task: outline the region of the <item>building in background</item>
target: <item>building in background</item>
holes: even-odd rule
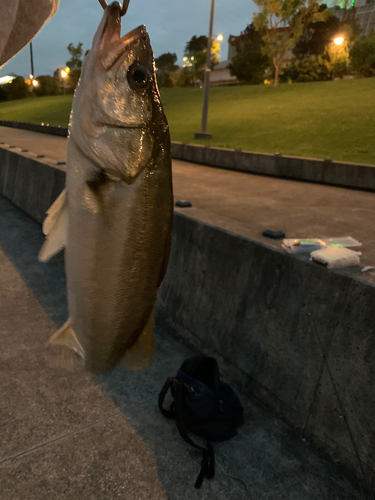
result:
[[[13,75],[7,75],[5,76],[1,76],[0,79],[0,86],[3,85],[10,83],[17,77]]]
[[[194,56],[186,56],[186,54],[183,58],[183,68],[188,68],[193,66],[194,60]]]
[[[337,18],[342,19],[346,10],[355,7],[355,14],[362,31],[361,35],[365,36],[369,35],[371,31],[375,30],[375,0],[329,0],[326,2],[329,9],[330,7]]]
[[[219,85],[237,84],[238,82],[237,78],[231,75],[228,67],[231,62],[228,57],[228,60],[220,62],[215,66],[211,72],[210,79],[210,85],[214,86]]]

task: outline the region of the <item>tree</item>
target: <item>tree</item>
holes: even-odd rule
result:
[[[293,50],[294,55],[299,59],[307,57],[322,55],[326,52],[328,46],[332,43],[334,38],[340,35],[346,40],[350,42],[354,42],[360,34],[360,27],[352,9],[345,11],[342,20],[337,17],[324,4],[319,6],[318,11],[326,14],[326,20],[310,23],[304,27],[302,35],[296,44]]]
[[[25,81],[23,77],[17,76],[12,82],[6,85],[6,100],[9,100],[22,99],[28,96],[29,90],[29,88]]]
[[[327,10],[327,19],[306,25],[303,29],[302,35],[298,40],[293,50],[293,54],[299,59],[320,55],[324,53],[328,44],[332,43],[333,39],[339,31],[341,23],[339,18],[333,15],[331,11]],[[326,11],[327,7],[324,3],[318,7],[320,12]]]
[[[253,20],[255,28],[260,34],[264,43],[264,51],[272,60],[275,70],[274,87],[278,85],[279,76],[286,59],[287,52],[293,49],[303,32],[304,27],[311,23],[324,20],[326,14],[323,12],[318,12],[318,6],[319,0],[253,0],[261,12],[254,14]]]
[[[80,69],[76,69],[70,71],[67,77],[67,82],[66,82],[68,90],[68,92],[73,93],[78,83],[80,77],[81,71]]]
[[[265,69],[271,65],[270,57],[262,51],[264,44],[260,35],[255,29],[253,24],[247,26],[245,30],[241,32],[241,36],[237,38],[231,43],[234,47],[236,51],[236,55],[234,56],[229,68],[232,75],[237,77],[240,82],[250,84],[258,84],[263,82]]]
[[[168,52],[161,55],[155,59],[156,71],[157,73],[158,83],[160,87],[172,87],[173,83],[170,75],[176,71],[179,67],[175,64],[177,60],[177,56],[174,52],[173,54]]]
[[[55,78],[48,75],[42,75],[37,77],[38,85],[34,90],[35,94],[38,96],[57,95],[59,92],[59,88],[56,82]]]
[[[172,83],[174,87],[188,87],[192,85],[192,75],[190,69],[185,67],[180,70],[170,74],[170,76]]]
[[[326,58],[322,55],[312,55],[312,56],[294,60],[289,67],[285,70],[284,75],[285,76],[292,81],[300,82],[304,82],[328,80],[330,79],[330,70],[328,66]]]
[[[372,31],[369,35],[358,39],[354,44],[350,51],[350,55],[351,65],[354,71],[358,73],[359,75],[367,77],[375,76],[375,31]]]
[[[7,99],[6,85],[1,85],[0,88],[0,102],[8,100]]]
[[[207,46],[207,41],[208,41],[207,37],[202,35],[202,36],[197,37],[195,34],[190,40],[190,41],[186,43],[185,49],[185,53],[192,54],[206,50]]]
[[[69,44],[67,48],[69,53],[70,53],[71,58],[70,60],[66,62],[66,64],[72,71],[75,70],[80,70],[82,65],[82,61],[83,51],[82,46],[84,45],[80,42],[75,46],[71,43]]]
[[[168,72],[166,73],[174,72],[178,69],[178,65],[175,64],[177,60],[177,56],[174,52],[173,54],[168,52],[161,55],[157,58],[155,60],[155,64],[158,72]]]
[[[184,54],[184,56],[189,61],[191,70],[191,82],[194,86],[197,80],[203,80],[204,76],[204,69],[206,61],[208,38],[205,36],[193,36],[190,41],[186,43]],[[211,54],[211,69],[218,64],[220,57],[220,44],[213,39],[212,41]]]

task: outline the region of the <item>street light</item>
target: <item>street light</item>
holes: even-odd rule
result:
[[[66,86],[65,84],[65,80],[67,77],[70,71],[70,68],[68,67],[64,68],[66,69],[61,69],[60,73],[61,79],[61,85],[63,88],[63,92],[65,95],[65,90]]]
[[[211,61],[212,34],[213,28],[214,10],[215,4],[215,0],[211,0],[211,10],[210,15],[209,34],[208,38],[207,51],[206,64],[204,78],[204,94],[202,116],[201,129],[201,133],[195,133],[194,136],[197,139],[211,139],[213,135],[206,132],[207,124],[208,107],[209,91],[210,83]]]
[[[36,87],[39,85],[39,82],[35,79],[32,80],[32,84],[35,88]]]
[[[70,68],[68,67],[64,68],[66,69],[61,69],[60,73],[62,78],[66,78],[70,72]]]
[[[337,37],[333,40],[334,43],[337,47],[335,53],[335,57],[332,74],[332,81],[334,80],[336,67],[337,59],[338,55],[339,47],[344,41],[344,38],[341,36]]]
[[[30,56],[31,70],[30,79],[33,79],[34,72],[34,68],[33,51],[32,42],[30,42]]]
[[[219,34],[216,39],[218,42],[224,41],[223,40],[224,38],[222,34]]]

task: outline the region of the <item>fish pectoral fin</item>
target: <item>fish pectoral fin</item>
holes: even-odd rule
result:
[[[154,312],[152,309],[148,322],[136,341],[125,353],[121,361],[121,363],[126,369],[134,371],[140,371],[151,367],[154,359],[154,337],[153,333],[154,321]]]
[[[56,223],[58,218],[61,213],[65,208],[67,202],[67,198],[66,189],[64,189],[49,208],[46,213],[48,216],[44,219],[42,229],[44,234],[47,235],[49,234],[52,228]]]
[[[79,341],[78,340],[73,328],[70,322],[69,318],[64,325],[56,332],[52,336],[48,341],[47,344],[52,345],[60,345],[65,346],[76,352],[80,356],[84,359],[84,351]]]
[[[66,190],[64,189],[63,191],[47,211],[47,216],[43,224],[43,233],[46,235],[46,239],[39,253],[38,259],[42,262],[46,262],[66,246],[68,220],[67,201]]]

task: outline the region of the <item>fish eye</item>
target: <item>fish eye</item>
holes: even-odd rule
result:
[[[138,63],[134,63],[129,69],[127,74],[127,78],[130,85],[134,90],[141,90],[145,89],[151,80],[151,74],[149,70],[145,67]]]

